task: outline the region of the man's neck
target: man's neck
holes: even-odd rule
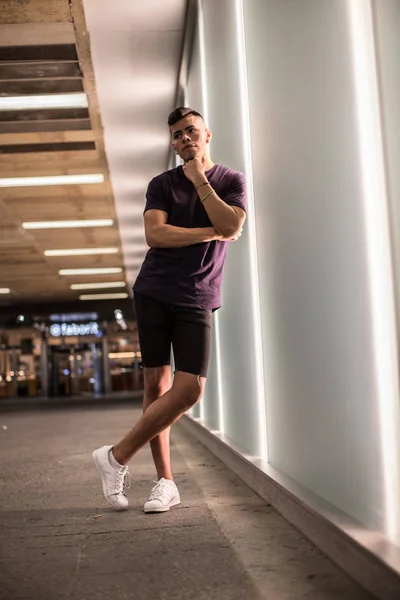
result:
[[[205,160],[205,170],[207,171],[211,169],[213,167],[215,163],[212,161],[210,156],[206,155]]]

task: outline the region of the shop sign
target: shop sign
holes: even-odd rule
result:
[[[78,324],[74,323],[53,323],[50,327],[49,331],[51,336],[55,337],[66,336],[77,336],[94,335],[98,336],[101,332],[98,323],[94,321],[91,322]]]

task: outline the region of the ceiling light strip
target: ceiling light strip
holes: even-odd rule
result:
[[[70,249],[58,249],[48,250],[44,251],[44,255],[52,257],[63,256],[81,256],[103,254],[113,254],[118,253],[118,247],[105,247],[103,248],[92,248]]]
[[[200,80],[201,88],[202,110],[203,115],[206,125],[210,126],[209,118],[208,88],[207,82],[206,61],[206,50],[204,20],[203,2],[198,2],[198,30],[199,40],[200,62]],[[217,381],[217,385],[219,422],[219,429],[224,434],[224,400],[221,370],[221,360],[219,340],[219,318],[217,313],[215,313],[215,327],[214,334],[216,338],[216,342],[215,346],[216,350],[215,361]],[[208,422],[207,413],[207,402],[199,402],[199,413],[201,421]]]
[[[104,174],[75,174],[73,175],[41,176],[35,177],[0,178],[0,187],[24,187],[41,186],[64,185],[100,184],[104,182]]]
[[[23,222],[21,226],[25,229],[44,229],[67,228],[97,227],[112,226],[114,222],[112,219],[88,219],[84,220],[58,221],[29,222]]]
[[[122,267],[102,267],[100,268],[85,268],[67,269],[63,269],[59,270],[59,275],[65,276],[78,275],[89,275],[91,274],[95,275],[100,274],[107,274],[122,273]]]
[[[97,289],[120,288],[125,287],[126,283],[123,281],[119,281],[115,282],[105,282],[91,283],[71,284],[69,289],[76,290],[84,290]]]
[[[14,110],[45,109],[70,108],[87,108],[88,104],[87,95],[84,93],[72,93],[68,94],[37,95],[27,96],[18,96],[4,97],[0,98],[0,111]]]
[[[79,300],[96,300],[117,299],[123,299],[128,298],[128,293],[112,293],[108,294],[91,294],[81,295],[79,296]]]

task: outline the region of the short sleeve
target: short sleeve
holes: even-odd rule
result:
[[[235,172],[227,189],[226,193],[224,193],[222,199],[229,205],[233,206],[237,206],[241,208],[245,211],[247,210],[247,201],[246,186],[245,177],[243,173],[239,172]]]
[[[144,210],[144,213],[149,210],[154,209],[160,210],[166,212],[168,215],[168,197],[160,177],[154,177],[150,182],[147,189],[146,194],[146,202]]]

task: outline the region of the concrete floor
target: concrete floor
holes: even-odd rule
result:
[[[176,481],[181,492],[182,504],[164,514],[143,514],[142,507],[155,476],[149,448],[143,449],[131,463],[130,511],[115,513],[102,497],[99,479],[91,460],[91,451],[100,445],[115,443],[140,414],[139,404],[115,407],[61,407],[55,410],[41,408],[13,411],[3,407],[0,416],[0,600],[120,599],[141,600],[332,600],[366,600],[370,597],[306,540],[271,507],[256,495],[178,425],[174,425],[172,450]]]

